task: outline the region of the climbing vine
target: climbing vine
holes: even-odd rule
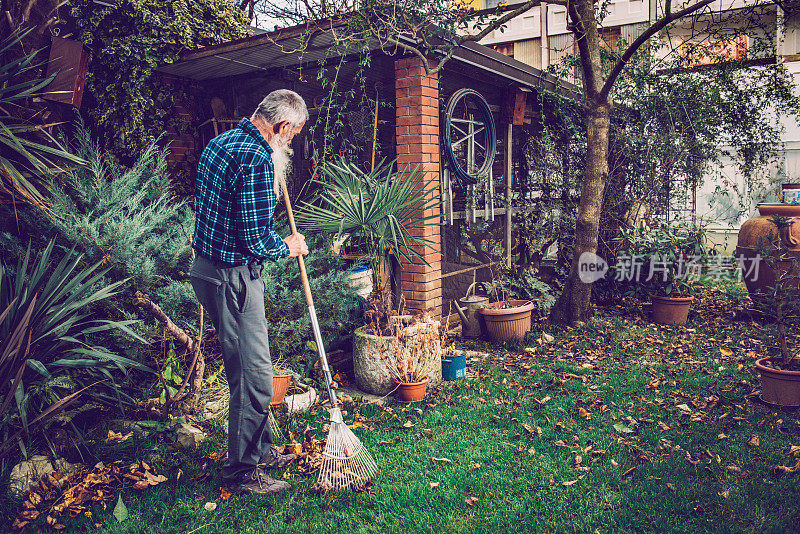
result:
[[[177,60],[181,51],[246,36],[248,25],[247,19],[235,0],[175,0],[168,2],[157,0],[117,0],[111,5],[99,4],[90,0],[73,0],[71,16],[78,29],[77,36],[91,53],[91,61],[86,83],[89,95],[97,104],[90,106],[92,128],[107,151],[123,163],[129,163],[163,133],[176,96],[174,88],[158,83],[156,72],[158,66]]]

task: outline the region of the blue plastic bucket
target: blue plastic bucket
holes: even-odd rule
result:
[[[466,357],[463,355],[454,355],[442,358],[442,373],[443,379],[449,381],[466,378]]]

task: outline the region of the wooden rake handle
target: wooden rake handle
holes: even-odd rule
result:
[[[322,365],[327,391],[333,408],[337,408],[337,399],[332,386],[333,381],[331,373],[329,368],[321,332],[316,313],[303,255],[301,253],[297,258],[304,293],[309,312],[313,332],[317,349]],[[292,235],[297,233],[292,207],[285,181],[282,181],[282,189],[291,231]]]

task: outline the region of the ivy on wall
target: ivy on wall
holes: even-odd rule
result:
[[[155,72],[158,66],[177,60],[181,51],[246,36],[248,28],[247,18],[235,0],[116,0],[112,6],[104,6],[89,0],[72,0],[71,16],[77,29],[77,36],[92,54],[85,87],[93,101],[89,103],[92,129],[106,151],[124,164],[130,163],[163,133],[176,96],[174,88],[159,84]]]

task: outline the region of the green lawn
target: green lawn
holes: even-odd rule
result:
[[[416,405],[350,403],[345,406],[349,423],[358,412],[374,427],[355,429],[380,465],[374,493],[318,496],[307,491],[314,479],[297,475],[295,466],[285,472],[294,489],[276,496],[234,496],[223,502],[216,477],[211,461],[203,471],[200,456],[221,448],[221,433],[193,458],[176,451],[163,456],[155,471],[167,474],[170,480],[141,493],[128,488],[121,490],[130,518],[119,524],[108,509],[96,508],[94,522],[80,518],[63,520],[71,531],[96,531],[95,520],[108,532],[656,532],[800,532],[800,473],[773,476],[775,465],[794,466],[798,459],[789,455],[790,445],[800,445],[800,425],[796,412],[771,410],[750,396],[759,383],[750,366],[769,341],[769,327],[747,319],[733,319],[739,301],[718,287],[708,291],[687,327],[660,327],[649,324],[637,309],[607,308],[583,328],[561,330],[536,326],[526,347],[469,346],[491,354],[468,361],[470,379],[447,384]],[[152,438],[140,437],[104,451],[110,460],[138,455],[153,447]],[[318,408],[290,423],[290,431],[299,432],[310,424],[322,438],[328,411]],[[543,331],[555,337],[551,343],[536,343]],[[214,512],[203,509],[210,500],[218,504]]]

